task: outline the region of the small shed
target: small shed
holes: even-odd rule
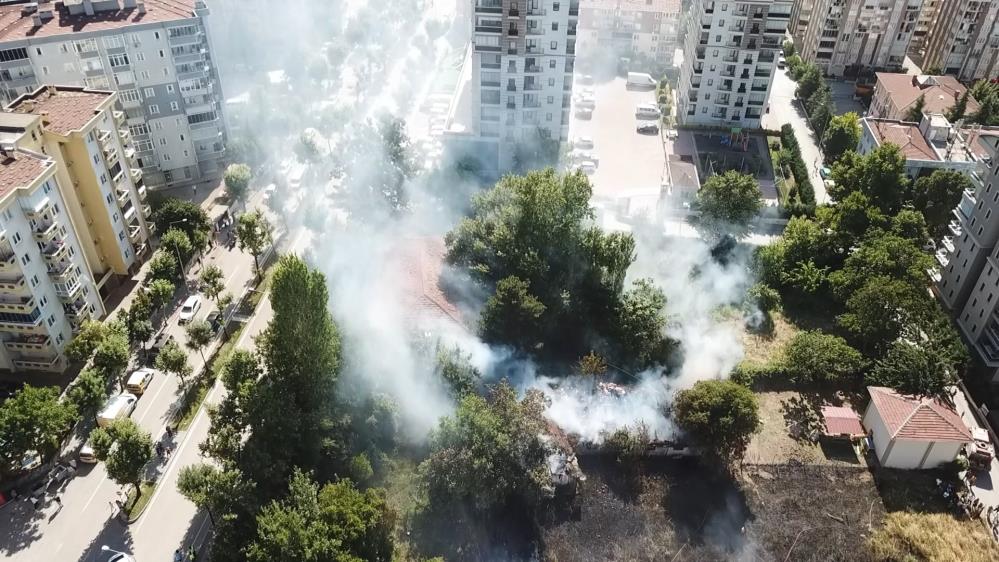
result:
[[[903,395],[889,388],[872,386],[867,388],[871,399],[862,421],[871,436],[879,463],[884,467],[906,469],[930,469],[954,460],[965,445],[972,440],[970,431],[954,408],[937,398],[931,397]]]
[[[855,439],[865,436],[865,432],[861,424],[859,415],[856,411],[849,407],[843,406],[824,405],[821,410],[825,429],[824,435],[827,437]]]

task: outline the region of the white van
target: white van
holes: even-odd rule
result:
[[[646,73],[629,72],[628,74],[626,88],[629,89],[642,89],[647,90],[656,88],[657,83],[650,74]]]
[[[661,115],[659,108],[654,104],[640,104],[636,106],[636,117],[640,119],[658,119]]]
[[[181,325],[192,320],[195,315],[200,308],[201,304],[201,299],[200,295],[194,295],[187,298],[182,306],[178,321]]]
[[[116,420],[129,417],[134,409],[137,401],[137,397],[129,393],[122,393],[110,398],[102,409],[97,415],[96,420],[99,427],[107,427]]]

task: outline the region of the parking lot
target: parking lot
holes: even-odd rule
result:
[[[594,148],[590,150],[595,156],[598,164],[596,170],[590,177],[596,196],[613,198],[633,195],[638,192],[659,191],[665,166],[665,154],[662,140],[659,134],[640,134],[636,132],[637,120],[635,116],[636,105],[644,103],[655,104],[655,91],[627,90],[625,79],[619,77],[607,82],[598,82],[590,86],[582,86],[577,82],[574,90],[577,94],[584,87],[593,89],[596,102],[591,119],[577,118],[574,110],[570,130],[570,137],[588,136],[594,140]]]

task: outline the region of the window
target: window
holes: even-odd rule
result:
[[[54,314],[53,314],[48,317],[48,318],[46,322],[47,326],[51,327],[55,322],[55,318]]]
[[[38,286],[39,280],[37,275],[34,275],[31,280],[31,284],[32,288],[34,288]]]
[[[132,136],[145,135],[149,135],[149,130],[148,125],[143,123],[143,124],[134,125],[130,125],[129,129]]]
[[[157,104],[152,104],[148,106],[149,112],[149,113],[155,115],[155,114],[159,114],[159,108]]]
[[[5,62],[28,59],[27,49],[23,48],[0,50],[0,62]]]
[[[157,40],[161,39],[160,38],[160,32],[156,31],[155,33],[154,31],[154,38]]]
[[[40,308],[44,308],[46,305],[48,301],[47,302],[47,297],[43,296],[39,301],[39,306]]]
[[[165,56],[165,51],[161,49],[158,51],[160,58],[164,58]]]
[[[154,123],[154,129],[157,131],[161,131],[163,127],[163,123],[158,121]]]
[[[163,154],[162,157],[164,161],[169,161],[171,160],[171,156],[168,154]]]
[[[134,142],[134,147],[137,152],[144,152],[153,150],[153,144],[151,140],[143,139]]]
[[[108,36],[103,39],[105,47],[109,49],[120,48],[124,46],[123,40],[121,36]]]
[[[129,65],[130,63],[127,53],[123,53],[119,54],[115,54],[109,55],[109,60],[112,68]]]
[[[108,194],[107,194],[105,198],[108,205],[111,205],[113,201],[113,199],[110,193]]]
[[[36,47],[36,54],[40,56],[42,55],[42,51],[40,47]]]
[[[557,50],[558,46],[557,48],[558,42],[556,41],[552,41],[551,44],[551,49],[553,50]]]
[[[76,71],[76,67],[74,63],[70,62],[67,62],[63,64],[64,72],[71,73],[75,73]]]
[[[140,51],[141,52],[136,53],[136,57],[138,61],[145,61],[145,57],[144,53]]]
[[[548,96],[547,99],[547,103],[549,104],[553,104],[554,102],[554,96]]]
[[[171,101],[170,103],[170,107],[172,111],[176,111],[179,110],[179,106],[178,102],[174,101]]]
[[[133,102],[140,102],[141,100],[140,95],[137,89],[119,90],[119,96],[122,101]]]
[[[78,53],[94,52],[98,50],[96,40],[91,38],[91,39],[80,40],[75,42],[75,48]]]
[[[13,242],[16,244],[20,242],[22,238],[21,237],[20,233],[17,232],[16,231],[12,237]]]
[[[31,260],[30,255],[26,254],[24,255],[23,255],[20,261],[21,261],[22,265],[26,265],[31,262]]]
[[[49,73],[49,67],[47,66],[42,66],[42,74],[44,75],[48,75]]]
[[[553,2],[553,11],[558,12],[559,10],[560,4],[559,2],[555,2],[554,4]]]
[[[167,146],[168,141],[167,140],[166,138],[160,138],[159,140],[159,144],[162,146]]]
[[[549,67],[552,69],[556,68],[556,61],[553,57],[549,62]]]
[[[124,241],[125,237],[125,232],[123,231],[119,231],[118,236],[120,241]]]
[[[217,117],[214,111],[188,116],[188,123],[193,125],[194,124],[215,120]]]
[[[167,92],[169,93],[173,93],[174,91],[174,85],[172,84],[168,84],[166,87]]]
[[[118,222],[120,219],[120,217],[118,213],[116,211],[113,215],[113,222]]]
[[[181,142],[186,141],[185,136],[184,134],[180,134],[179,137]]]
[[[552,29],[553,31],[557,31],[558,29],[558,24],[557,22],[553,22],[552,25]]]
[[[140,75],[142,79],[149,79],[149,72],[144,70],[142,71],[141,71]]]

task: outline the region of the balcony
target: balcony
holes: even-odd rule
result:
[[[764,78],[769,77],[771,73],[771,69],[768,68],[766,69],[757,68],[752,75],[755,77],[759,77]]]
[[[142,237],[142,227],[137,225],[128,227],[128,239],[134,242],[138,242]]]
[[[72,283],[68,283],[62,286],[56,286],[56,293],[57,295],[63,303],[75,301],[81,296],[82,290],[82,284],[80,281],[79,277],[75,277]]]
[[[477,13],[502,14],[503,5],[501,1],[480,1],[475,4],[474,11]]]
[[[24,289],[25,285],[25,279],[23,275],[17,274],[16,275],[7,277],[0,277],[0,290],[12,292],[18,292]]]
[[[539,73],[542,71],[541,70],[540,66],[536,65],[526,65],[525,68],[525,73]]]
[[[142,170],[139,168],[130,168],[130,175],[133,182],[134,183],[141,181],[142,177]]]
[[[0,311],[10,313],[10,312],[19,314],[30,313],[36,306],[36,302],[33,296],[27,296],[21,297],[9,295],[2,295],[0,298]]]
[[[951,233],[956,237],[961,237],[963,233],[963,229],[961,223],[957,220],[951,220],[948,224],[948,228]]]
[[[541,84],[536,82],[529,82],[524,84],[523,89],[525,91],[541,91]]]
[[[34,334],[26,334],[16,336],[12,339],[8,339],[3,342],[5,347],[9,350],[18,351],[47,351],[51,346],[51,340],[48,335]]]
[[[144,205],[141,207],[141,211],[144,218],[149,219],[151,216],[152,211],[150,205]]]
[[[84,321],[92,318],[92,313],[91,306],[82,299],[78,299],[63,305],[64,313],[73,326],[74,330],[79,328]]]
[[[525,30],[527,35],[535,36],[544,35],[544,29],[539,26],[529,27]]]
[[[69,262],[58,262],[60,263],[50,264],[47,270],[49,276],[53,283],[59,283],[68,284],[72,282],[76,279],[76,275],[75,270]]]
[[[478,33],[487,33],[502,34],[502,26],[498,25],[494,26],[490,25],[481,25],[479,26],[475,26],[475,31]]]
[[[59,226],[53,221],[49,221],[46,223],[39,224],[33,231],[34,238],[38,241],[44,244],[47,244],[55,238],[59,237],[60,241],[62,239]]]
[[[948,252],[952,253],[955,251],[955,247],[953,243],[953,238],[949,236],[946,236],[941,239],[941,243]]]
[[[768,87],[767,85],[762,85],[760,86],[754,86],[750,87],[751,91],[759,92],[763,92],[767,91]]]
[[[935,253],[935,258],[942,268],[946,268],[949,263],[949,259],[948,254],[945,250],[941,249]]]
[[[61,371],[63,368],[63,360],[61,355],[57,355],[51,358],[47,357],[31,357],[21,356],[13,360],[14,368],[21,370],[54,371]]]
[[[764,105],[765,102],[762,100],[749,100],[748,103],[751,106],[760,106]]]
[[[42,250],[43,257],[51,264],[62,260],[68,256],[68,245],[60,241],[54,241]]]

